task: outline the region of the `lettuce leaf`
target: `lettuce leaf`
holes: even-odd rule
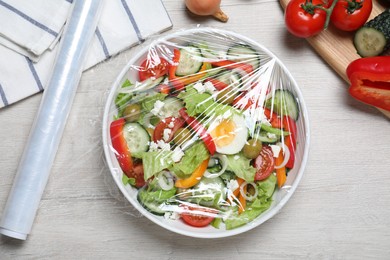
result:
[[[164,100],[167,95],[168,94],[158,93],[156,92],[155,94],[149,95],[144,96],[139,102],[141,105],[141,106],[145,112],[150,112],[154,107],[154,105],[158,99],[159,100],[161,101]]]
[[[172,152],[170,151],[155,151],[151,152],[143,152],[135,154],[132,154],[132,156],[138,158],[142,159],[143,163],[144,175],[144,179],[147,180],[151,177],[165,169],[171,166],[172,162],[173,162],[171,158],[172,156]]]
[[[191,86],[187,86],[186,91],[181,92],[178,96],[178,98],[182,98],[185,103],[185,106],[187,110],[188,115],[193,116],[195,116],[204,113],[209,107],[213,105],[214,101],[211,95],[207,93],[198,93],[196,89]]]
[[[253,182],[255,176],[256,170],[250,163],[250,159],[248,159],[241,153],[237,153],[239,154],[231,155],[227,155],[228,163],[227,170],[230,171],[234,172],[237,176],[243,179],[248,182]]]
[[[209,157],[209,153],[202,141],[197,141],[187,150],[185,152],[183,157],[180,162],[171,165],[169,169],[170,170],[176,174],[179,178],[182,178],[189,177],[201,163]]]
[[[276,176],[272,174],[268,178],[263,181],[257,183],[259,193],[256,199],[252,202],[248,204],[245,211],[240,214],[239,215],[237,211],[232,214],[225,222],[226,229],[229,230],[233,229],[246,224],[252,221],[265,211],[271,206],[272,202],[272,196],[274,192],[276,185]]]

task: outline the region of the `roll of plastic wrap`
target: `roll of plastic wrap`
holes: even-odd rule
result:
[[[91,40],[96,28],[102,4],[102,0],[76,0],[73,4],[73,9],[64,31],[50,81],[46,88],[26,146],[17,171],[14,182],[5,207],[0,224],[0,233],[10,237],[25,240],[30,233],[43,192],[50,174],[51,169],[73,101],[82,72],[83,63]]]

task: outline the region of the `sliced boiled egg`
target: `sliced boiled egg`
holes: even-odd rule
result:
[[[217,117],[210,125],[208,132],[211,136],[216,146],[216,152],[224,154],[235,154],[241,151],[245,144],[247,140],[248,136],[248,129],[246,126],[244,117],[238,115],[234,115],[228,118]]]

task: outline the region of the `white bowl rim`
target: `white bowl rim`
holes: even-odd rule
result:
[[[295,191],[301,180],[307,163],[310,141],[310,131],[308,111],[301,91],[297,83],[289,71],[277,56],[270,51],[264,46],[245,36],[231,31],[207,27],[188,29],[178,31],[159,38],[158,40],[174,39],[176,37],[193,33],[206,32],[210,33],[214,32],[233,36],[259,48],[271,57],[275,59],[276,63],[280,66],[294,85],[294,89],[301,105],[301,113],[305,120],[303,121],[305,130],[305,147],[300,168],[293,183],[289,188],[288,193],[272,208],[259,216],[251,222],[245,225],[232,230],[226,230],[225,232],[205,233],[199,233],[183,230],[172,226],[164,225],[151,213],[141,206],[138,201],[133,199],[128,193],[122,183],[114,176],[113,167],[110,156],[107,132],[109,112],[114,95],[117,87],[122,81],[124,76],[129,70],[136,60],[137,60],[149,49],[149,44],[141,49],[127,64],[122,70],[110,88],[110,92],[105,105],[102,125],[103,147],[106,160],[112,176],[117,186],[129,202],[144,216],[156,224],[173,232],[190,237],[203,238],[219,238],[232,236],[240,234],[250,230],[258,226],[276,215],[287,202]]]

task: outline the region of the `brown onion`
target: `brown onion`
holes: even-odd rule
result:
[[[228,18],[229,19],[227,15],[221,10],[220,6],[221,0],[185,0],[185,3],[190,12],[191,12],[197,15],[204,16],[209,16],[209,15],[213,16],[219,20],[223,22],[227,22]]]

